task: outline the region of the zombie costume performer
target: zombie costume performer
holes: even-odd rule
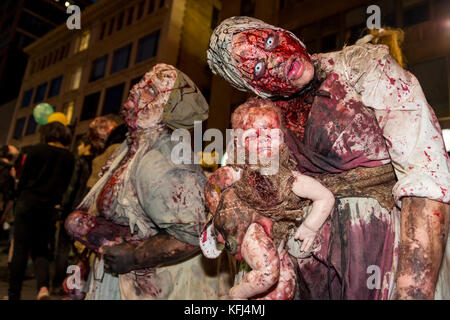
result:
[[[354,196],[338,198],[332,218],[321,230],[321,249],[311,257],[299,262],[301,298],[337,298],[386,299],[392,297],[397,283],[396,298],[432,298],[447,236],[450,195],[448,189],[450,182],[446,154],[438,122],[415,77],[400,67],[389,54],[387,47],[368,44],[345,47],[342,51],[325,54],[308,55],[304,44],[290,32],[249,17],[232,17],[221,23],[212,34],[207,59],[213,72],[222,76],[239,90],[250,91],[262,97],[271,97],[282,111],[287,127],[293,135],[286,138],[300,172],[314,176],[330,173],[337,174],[348,172],[353,177],[360,175],[360,179],[347,179],[347,189],[354,190]],[[378,265],[382,278],[371,286],[366,284],[370,265]],[[387,178],[379,181],[372,179],[381,173]],[[401,212],[404,233],[400,233],[400,207]],[[292,246],[289,252],[294,256],[296,249]],[[391,191],[397,206],[392,206]],[[392,177],[395,170],[396,181]]]
[[[282,121],[270,100],[251,99],[236,109],[232,117],[232,126],[234,130],[246,130],[242,138],[237,138],[236,144],[255,156],[258,161],[252,164],[252,157],[246,157],[244,164],[235,164],[220,168],[209,178],[205,190],[205,195],[208,207],[213,214],[213,229],[216,237],[206,230],[200,240],[200,246],[207,257],[213,258],[220,253],[214,250],[217,242],[224,243],[225,247],[239,260],[243,259],[252,268],[230,291],[231,298],[292,299],[296,288],[296,280],[294,266],[283,245],[296,229],[296,222],[304,216],[304,212],[300,209],[305,201],[313,200],[312,210],[295,234],[303,242],[301,249],[306,253],[310,250],[318,230],[330,214],[334,204],[334,198],[331,192],[315,180],[296,171],[295,165],[289,157],[289,151],[282,139]],[[270,160],[276,161],[280,164],[269,173]],[[210,255],[210,243],[214,254]],[[218,188],[220,195],[216,192]]]
[[[103,259],[98,260],[88,282],[89,288],[86,299],[197,299],[218,298],[220,294],[219,278],[212,272],[208,274],[198,248],[198,238],[201,226],[205,222],[203,189],[206,180],[198,165],[175,165],[171,159],[171,152],[175,142],[171,141],[168,128],[192,128],[195,121],[205,120],[208,115],[208,105],[194,83],[182,72],[167,64],[156,64],[131,91],[128,100],[123,107],[124,120],[128,127],[128,137],[104,169],[103,175],[78,208],[66,221],[67,231],[79,241],[103,254]],[[110,273],[105,273],[103,265]],[[111,273],[119,273],[118,278]]]

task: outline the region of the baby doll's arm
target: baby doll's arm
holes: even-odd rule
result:
[[[313,178],[296,172],[293,172],[295,179],[293,183],[292,190],[297,196],[313,200],[312,209],[298,229],[295,235],[295,239],[303,241],[301,248],[301,251],[308,252],[313,243],[314,240],[317,233],[333,209],[335,199],[332,193],[324,186],[319,182]]]
[[[225,166],[218,169],[209,177],[205,187],[205,194],[206,204],[209,210],[214,213],[216,210],[219,203],[220,197],[219,193],[230,186],[241,178],[241,169],[236,170],[229,166]]]

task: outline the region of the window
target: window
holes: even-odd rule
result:
[[[145,37],[140,39],[138,45],[138,50],[136,59],[136,63],[138,63],[146,60],[156,56],[157,52],[158,42],[159,38],[160,30],[157,31]]]
[[[58,60],[59,53],[59,49],[56,49],[54,52],[53,64],[54,62],[55,64]]]
[[[28,118],[28,123],[25,131],[25,135],[30,135],[35,133],[36,132],[37,124],[35,120],[33,115],[30,115]]]
[[[159,7],[160,9],[164,7],[165,5],[165,0],[160,0],[159,5]]]
[[[130,7],[132,8],[129,8],[128,12],[127,25],[128,26],[132,24],[133,19],[134,7]]]
[[[131,50],[132,45],[130,44],[126,46],[116,50],[113,55],[113,60],[111,68],[111,74],[122,70],[128,67]]]
[[[91,72],[90,79],[91,82],[101,78],[104,77],[106,69],[107,59],[108,57],[109,56],[105,55],[93,61],[92,66]]]
[[[153,12],[155,8],[155,1],[157,0],[150,0],[148,10],[148,14],[149,14]]]
[[[50,87],[48,95],[48,98],[58,95],[60,91],[62,80],[62,76],[58,76],[60,77],[54,78],[51,82]]]
[[[78,50],[75,52],[79,52],[84,50],[88,48],[89,44],[90,37],[90,33],[91,32],[87,31],[80,36],[79,41]]]
[[[105,97],[101,114],[104,115],[113,113],[116,114],[119,112],[122,102],[124,87],[125,83],[122,83],[115,86],[106,89]]]
[[[70,125],[73,116],[74,106],[74,101],[71,101],[64,105],[63,113],[67,116],[66,117],[68,122]]]
[[[215,29],[218,24],[219,14],[219,9],[217,9],[214,5],[213,7],[211,23],[211,29]]]
[[[108,35],[111,35],[112,34],[115,22],[115,18],[112,18],[110,22],[109,31],[108,30]]]
[[[47,83],[45,83],[38,86],[34,100],[34,103],[36,103],[40,102],[44,100],[47,87]]]
[[[117,26],[117,31],[121,30],[123,25],[123,23],[125,12],[123,11],[119,14]]]
[[[138,6],[137,19],[137,20],[141,19],[141,18],[143,14],[145,1],[141,1]]]
[[[74,90],[78,89],[80,84],[82,72],[82,68],[80,67],[75,70],[75,71],[72,75],[70,87],[70,90]]]
[[[130,91],[135,84],[136,84],[142,79],[143,75],[139,77],[137,77],[135,78],[130,81],[130,86],[128,91]]]
[[[98,104],[100,99],[100,92],[95,92],[95,93],[85,96],[83,106],[80,118],[81,121],[91,119],[95,117],[97,113]]]
[[[26,118],[24,117],[17,119],[16,123],[13,136],[14,139],[20,139],[22,136],[23,131],[25,124]]]
[[[255,1],[257,0],[242,0],[241,3],[241,15],[246,16],[254,16],[255,10]]]
[[[99,38],[101,40],[103,39],[105,34],[106,28],[106,22],[103,22],[102,25],[101,32]]]
[[[31,102],[32,97],[33,93],[33,88],[26,91],[23,96],[22,101],[21,107],[27,107]]]

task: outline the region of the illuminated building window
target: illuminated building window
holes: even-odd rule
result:
[[[80,84],[82,72],[82,68],[80,67],[76,69],[76,70],[72,75],[71,79],[70,88],[71,90],[75,90],[78,89]]]
[[[71,123],[73,115],[74,107],[74,101],[69,101],[64,107],[63,112],[65,115],[69,124]]]
[[[34,134],[36,132],[37,124],[35,120],[33,115],[30,115],[28,118],[28,123],[25,132],[26,137],[28,135]]]
[[[91,119],[96,117],[97,111],[100,98],[100,92],[96,92],[86,96],[84,99],[83,106],[80,118],[81,121]]]
[[[122,70],[128,67],[131,50],[132,45],[130,44],[126,46],[116,50],[113,55],[113,60],[111,68],[111,74]]]
[[[54,78],[51,82],[50,87],[48,95],[48,98],[58,95],[60,91],[62,80],[62,76],[58,76],[60,77]]]
[[[27,107],[31,102],[32,97],[33,93],[33,88],[26,91],[23,96],[22,101],[21,107]]]
[[[34,103],[36,103],[40,102],[44,100],[47,87],[47,83],[45,83],[38,86],[34,100]]]
[[[154,57],[156,56],[158,47],[158,43],[160,32],[160,30],[157,31],[145,37],[140,39],[138,45],[138,50],[136,59],[136,63],[138,63]]]
[[[104,77],[106,69],[107,59],[108,57],[109,56],[105,55],[93,61],[92,66],[90,77],[91,82]]]
[[[87,31],[83,33],[77,40],[76,46],[77,50],[76,52],[80,52],[87,49],[89,45],[90,35],[90,31]]]
[[[111,113],[116,114],[119,112],[122,102],[125,83],[122,83],[115,86],[106,89],[104,102],[103,104],[102,113],[100,114],[104,115],[111,114]]]
[[[13,136],[14,139],[20,139],[22,136],[23,131],[25,124],[26,118],[24,117],[17,119],[16,123]]]

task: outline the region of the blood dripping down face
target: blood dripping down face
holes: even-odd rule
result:
[[[254,88],[261,91],[276,95],[278,94],[289,95],[298,91],[311,81],[314,75],[314,67],[306,50],[301,44],[288,33],[281,30],[263,29],[252,29],[235,34],[232,43],[232,56],[235,66],[240,72],[243,78]]]

